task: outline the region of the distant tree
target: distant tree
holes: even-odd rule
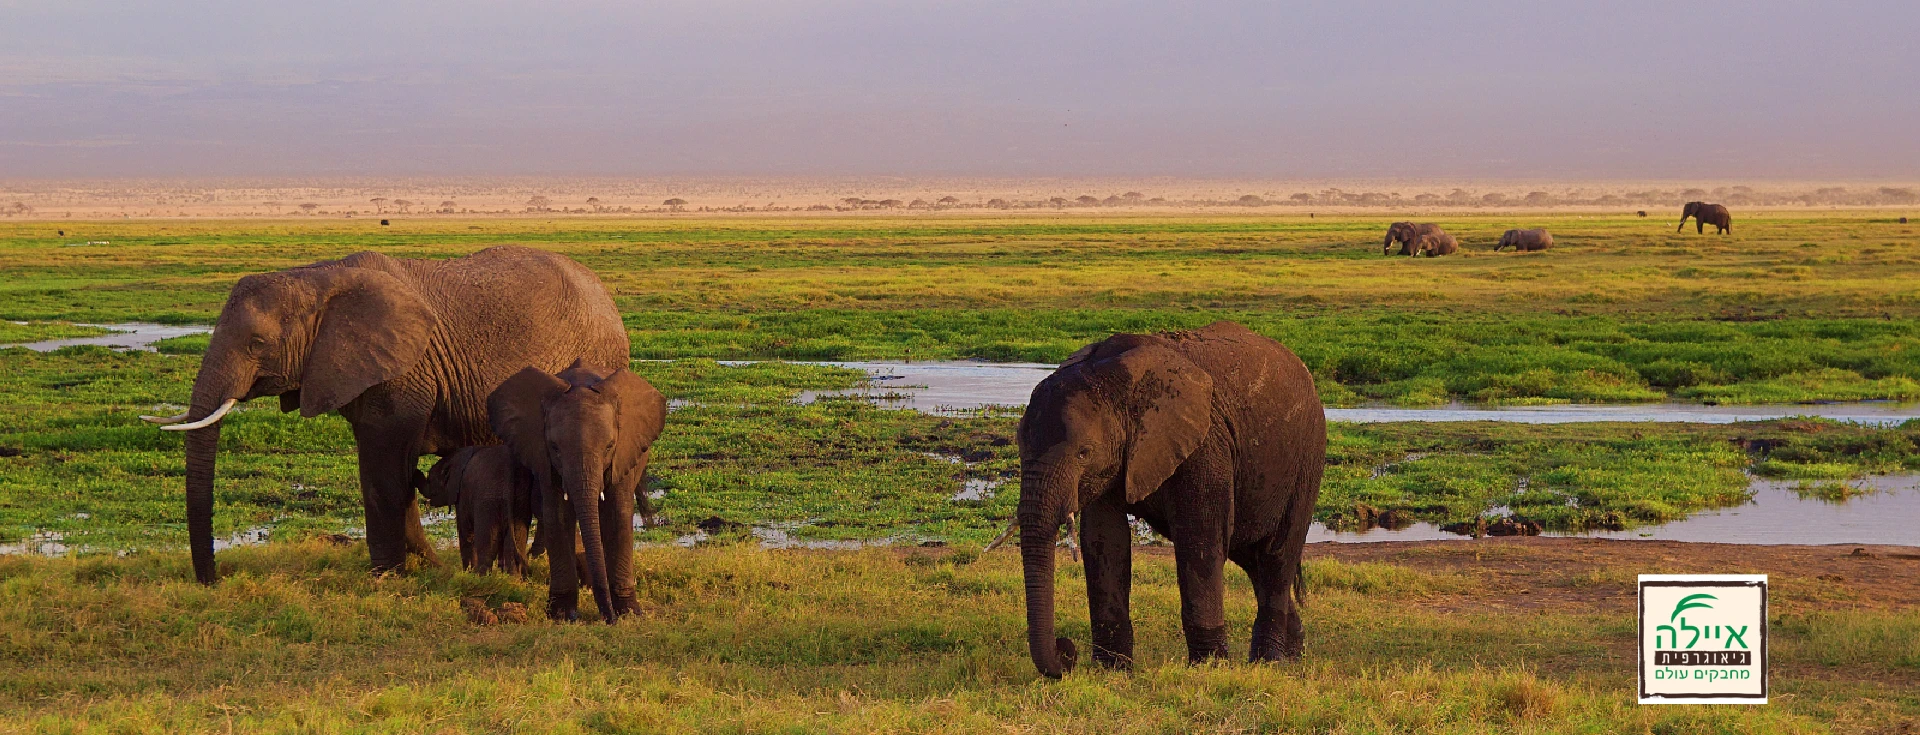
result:
[[[383,197],[374,197],[368,201],[376,206],[376,213],[382,212],[384,206],[389,200]]]
[[[1049,199],[1048,203],[1060,209],[1070,203],[1066,198],[1056,196]]]
[[[1290,199],[1296,202],[1304,204],[1312,201],[1313,197],[1311,194],[1302,192],[1291,195]]]
[[[1413,198],[1415,202],[1428,203],[1438,201],[1442,198],[1438,195],[1430,193],[1423,193],[1417,195]]]
[[[1703,197],[1708,193],[1706,190],[1698,188],[1687,188],[1682,193],[1682,197],[1692,198]]]
[[[1007,208],[1011,205],[1007,200],[999,198],[988,199],[987,206],[998,208]]]
[[[1098,205],[1100,200],[1090,195],[1081,195],[1075,198],[1075,200],[1078,204],[1089,206]]]
[[[308,202],[297,205],[304,213],[311,214],[316,210],[318,206],[316,203]]]
[[[1481,199],[1484,203],[1491,204],[1498,204],[1503,203],[1506,199],[1506,195],[1496,192],[1484,195]]]
[[[1551,201],[1552,197],[1545,192],[1537,191],[1527,193],[1523,201],[1530,205],[1543,205],[1547,204]]]
[[[547,197],[543,195],[533,195],[527,202],[527,206],[533,211],[549,211],[551,204],[551,200]]]
[[[890,208],[895,208],[903,206],[903,201],[896,199],[886,199],[875,203],[880,206]]]
[[[602,211],[601,200],[596,197],[589,197],[586,201],[592,211],[597,212]]]
[[[404,199],[395,199],[392,203],[399,209],[402,214],[407,213],[408,209],[416,202]]]
[[[1260,206],[1266,203],[1260,196],[1252,194],[1247,194],[1240,197],[1236,200],[1236,204],[1243,206]]]
[[[1144,194],[1136,191],[1130,191],[1120,195],[1122,199],[1131,204],[1137,204],[1143,202],[1145,198]]]
[[[925,199],[914,199],[906,205],[910,208],[925,208],[931,206]]]
[[[675,207],[684,206],[688,203],[686,200],[678,198],[671,198],[664,201],[662,205]]]
[[[262,201],[262,206],[266,208],[270,211],[279,209],[283,206],[283,202],[272,200]]]
[[[440,203],[440,211],[443,213],[453,213],[457,205],[455,201],[451,200],[445,200]]]
[[[1878,189],[1880,195],[1894,203],[1912,203],[1918,198],[1913,190],[1908,188],[1882,187]]]
[[[937,203],[942,206],[951,206],[959,204],[960,200],[956,197],[951,195],[944,196],[937,200]]]

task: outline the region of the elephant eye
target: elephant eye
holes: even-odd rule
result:
[[[1089,447],[1082,447],[1077,452],[1077,458],[1084,459],[1090,456],[1091,451]]]

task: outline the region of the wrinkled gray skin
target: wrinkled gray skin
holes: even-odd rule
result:
[[[1519,252],[1542,251],[1551,248],[1553,244],[1553,237],[1544,229],[1510,229],[1503,234],[1495,248],[1495,252],[1508,247],[1512,247]]]
[[[376,573],[401,567],[409,550],[432,559],[414,500],[419,456],[497,441],[487,422],[485,399],[508,376],[528,365],[556,371],[581,356],[607,361],[628,359],[628,337],[608,293],[591,271],[563,256],[521,247],[494,247],[462,258],[438,260],[399,259],[369,252],[279,272],[246,276],[233,287],[203,356],[187,416],[194,421],[209,416],[227,400],[279,396],[281,409],[310,417],[337,410],[350,424],[355,438],[370,557]],[[216,579],[212,538],[213,487],[220,423],[186,432],[187,517],[196,578],[210,585]]]
[[[531,475],[539,504],[541,541],[550,557],[548,612],[552,620],[576,620],[581,566],[575,560],[576,547],[583,551],[585,576],[605,623],[636,609],[633,563],[634,516],[652,517],[642,486],[651,447],[661,432],[667,412],[666,398],[645,380],[625,369],[606,369],[582,360],[555,375],[531,367],[510,377],[487,399],[492,426],[512,450],[513,464]]]
[[[1414,256],[1423,254],[1432,257],[1457,253],[1458,244],[1454,237],[1433,223],[1396,222],[1390,225],[1383,246],[1383,255],[1391,254],[1392,246],[1397,242],[1403,245],[1397,255]]]
[[[504,445],[463,448],[436,463],[428,473],[423,493],[434,507],[455,507],[459,546],[463,568],[484,575],[497,564],[503,572],[525,578],[528,571],[528,536],[533,514],[533,481],[530,475],[513,464],[511,450]]]
[[[1129,605],[1133,515],[1173,542],[1184,630],[1190,661],[1226,656],[1224,563],[1231,559],[1251,577],[1258,609],[1250,652],[1253,661],[1299,657],[1305,638],[1296,604],[1302,594],[1301,555],[1319,491],[1326,446],[1324,411],[1308,368],[1284,346],[1228,321],[1196,330],[1148,335],[1120,334],[1082,349],[1037,386],[1017,432],[1022,465],[1018,518],[1025,584],[1030,654],[1040,673],[1056,679],[1075,664],[1071,640],[1055,637],[1054,588],[1057,532],[1070,513],[1078,513],[1096,663],[1123,668],[1132,665],[1134,641]]]
[[[1679,225],[1676,229],[1677,233],[1683,230],[1688,217],[1695,218],[1697,234],[1704,234],[1704,227],[1709,224],[1716,226],[1716,234],[1730,234],[1730,212],[1722,205],[1695,201],[1686,203]]]

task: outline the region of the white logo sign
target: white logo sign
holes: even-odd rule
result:
[[[1639,575],[1639,700],[1640,704],[1767,703],[1766,619],[1766,575]]]

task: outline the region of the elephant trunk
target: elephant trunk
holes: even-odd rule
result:
[[[203,584],[213,584],[216,579],[212,528],[213,490],[221,423],[216,420],[201,427],[188,430],[185,441],[186,503],[190,547],[196,579]],[[213,416],[232,401],[243,396],[250,382],[250,375],[210,360],[204,360],[193,393],[188,414],[189,420],[196,421]]]
[[[1057,679],[1075,666],[1077,653],[1071,640],[1055,636],[1055,579],[1057,534],[1069,508],[1065,507],[1078,481],[1061,482],[1062,478],[1046,477],[1052,473],[1023,472],[1022,495],[1018,518],[1025,590],[1029,648],[1032,659],[1038,670],[1047,677]],[[1067,488],[1057,492],[1051,488]]]
[[[605,622],[614,623],[615,615],[609,582],[608,565],[603,540],[600,513],[600,500],[604,490],[604,481],[585,480],[574,484],[568,495],[576,515],[587,568],[588,583],[593,592],[596,604]]]

